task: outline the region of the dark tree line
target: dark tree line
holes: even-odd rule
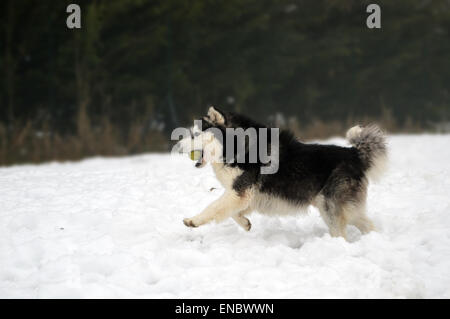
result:
[[[30,122],[32,126],[46,125],[53,131],[65,135],[89,135],[88,131],[106,121],[118,129],[118,135],[128,135],[131,123],[139,122],[144,129],[161,130],[188,123],[211,104],[243,112],[263,120],[276,113],[294,116],[302,123],[318,119],[325,121],[344,121],[350,118],[378,118],[388,110],[399,126],[409,119],[422,126],[431,121],[447,121],[450,115],[450,2],[446,0],[411,0],[377,1],[382,10],[381,29],[367,29],[366,24],[366,6],[373,1],[349,0],[196,0],[192,1],[172,0],[78,0],[82,13],[82,29],[66,28],[66,6],[73,1],[2,0],[0,4],[0,84],[0,122],[6,129]]]

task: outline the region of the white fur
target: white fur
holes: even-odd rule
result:
[[[383,155],[375,156],[373,159],[373,164],[366,173],[366,176],[373,182],[378,182],[387,170],[388,168],[388,158],[387,153]]]
[[[355,138],[359,137],[362,131],[362,130],[361,126],[357,125],[348,130],[346,134],[346,138],[347,140],[351,140]]]
[[[270,215],[289,215],[296,214],[300,212],[306,212],[309,205],[294,205],[282,199],[267,194],[261,193],[256,190],[252,192],[252,198],[250,203],[250,207],[260,213]]]
[[[234,216],[247,209],[249,205],[249,197],[245,196],[240,196],[234,191],[230,190],[226,190],[222,196],[218,199],[209,205],[199,214],[191,218],[183,219],[184,223],[188,226],[198,227],[199,226],[208,223],[212,221],[220,222],[230,217]]]
[[[377,182],[387,169],[388,161],[387,149],[382,153],[374,151],[371,158],[371,164],[365,175],[372,181]],[[378,127],[374,125],[362,128],[362,127],[358,125],[349,129],[346,134],[346,138],[352,145],[369,136],[373,138],[385,139],[384,135]]]
[[[216,176],[216,177],[225,189],[227,189],[231,190],[233,181],[240,175],[242,174],[242,170],[236,167],[235,168],[226,166],[222,163],[212,163],[212,167]]]
[[[219,112],[212,106],[209,109],[207,114],[211,123],[223,125],[225,123],[225,119],[223,115]]]

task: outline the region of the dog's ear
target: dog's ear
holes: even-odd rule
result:
[[[215,124],[224,125],[225,123],[225,118],[224,114],[212,106],[209,109],[207,114],[210,122]]]

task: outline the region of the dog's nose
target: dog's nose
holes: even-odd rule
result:
[[[202,156],[201,160],[200,158],[195,165],[196,168],[203,168],[201,167],[205,166],[206,162],[203,158]]]

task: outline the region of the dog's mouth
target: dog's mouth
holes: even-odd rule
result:
[[[203,151],[201,150],[193,150],[195,151],[191,151],[190,156],[191,160],[196,161],[195,166],[197,168],[202,168],[206,163],[206,162],[203,157]]]
[[[199,160],[195,165],[196,168],[202,168],[206,163],[203,159],[203,158]]]

